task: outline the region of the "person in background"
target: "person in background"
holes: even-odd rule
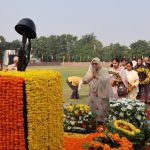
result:
[[[146,68],[147,66],[148,61],[149,63],[149,58],[148,57],[144,57],[143,62],[143,64]]]
[[[96,58],[93,58],[89,66],[89,68],[86,74],[83,78],[83,84],[88,84],[89,86],[89,94],[87,102],[91,109],[91,111],[95,113],[97,117],[96,119],[97,119],[98,124],[103,123],[106,119],[108,114],[109,108],[109,98],[112,97],[113,97],[112,87],[111,87],[109,75],[108,69],[105,68],[101,66],[101,62],[99,58],[95,57]]]
[[[139,83],[139,78],[138,74],[134,69],[133,71],[133,66],[132,62],[127,62],[127,66],[126,67],[127,69],[125,71],[127,76],[128,84],[128,98],[134,100],[136,100],[136,98],[138,94],[139,90],[139,85],[138,87]]]
[[[126,69],[126,65],[127,61],[126,58],[121,58],[121,65],[120,66],[124,68],[125,69]]]
[[[6,70],[11,71],[17,71],[18,61],[19,60],[18,56],[15,56],[13,59],[13,64],[12,64],[8,66],[7,66]]]
[[[132,60],[133,68],[136,66],[137,62],[135,57],[133,57]]]
[[[142,82],[145,86],[145,103],[149,105],[150,105],[150,63],[147,63],[146,74],[146,79]]]
[[[140,56],[137,60],[137,64],[134,68],[135,71],[137,71],[139,78],[139,83],[140,81],[139,86],[139,92],[137,96],[137,100],[138,99],[144,102],[145,100],[145,86],[142,82],[145,80],[146,76],[146,69],[142,62],[142,58]]]
[[[110,80],[112,87],[114,95],[113,100],[116,100],[120,98],[118,95],[117,90],[118,92],[118,87],[120,84],[120,83],[124,82],[122,83],[126,86],[124,87],[128,87],[128,83],[124,67],[120,67],[120,60],[118,58],[114,58],[112,61],[113,65],[112,69],[111,67],[109,71],[110,75]]]
[[[81,87],[82,83],[82,78],[77,76],[71,76],[69,77],[68,77],[66,81],[69,86],[72,90],[71,100],[72,99],[79,99],[79,91]]]

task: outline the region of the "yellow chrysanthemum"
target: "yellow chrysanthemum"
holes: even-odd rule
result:
[[[73,106],[68,106],[67,109],[67,111],[72,112],[73,112],[73,108],[74,110]]]

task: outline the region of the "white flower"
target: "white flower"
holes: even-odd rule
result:
[[[113,120],[116,120],[117,119],[114,115],[113,118]]]
[[[141,120],[141,115],[136,115],[136,118],[139,120]]]
[[[72,125],[75,125],[76,121],[70,121],[71,126]]]
[[[82,121],[78,121],[79,124],[82,124],[84,122]]]
[[[124,107],[121,108],[122,111],[126,111],[127,109]]]
[[[67,116],[68,120],[70,117],[71,116]]]
[[[79,120],[82,120],[82,118],[83,117],[79,116]]]
[[[131,115],[131,112],[126,112],[126,113],[128,116]]]
[[[70,130],[71,128],[71,126],[68,126],[67,129]]]
[[[143,120],[147,118],[144,116],[143,116],[142,120],[143,118]]]
[[[67,120],[65,120],[68,125],[69,121]]]
[[[118,114],[117,110],[116,112],[115,110],[114,114]]]
[[[132,110],[133,107],[130,105],[129,106],[128,104],[127,109]]]
[[[90,115],[93,113],[91,111],[87,113]]]
[[[124,117],[124,113],[122,112],[120,112],[119,115],[120,117]]]
[[[70,120],[75,120],[75,117],[71,117]]]
[[[110,104],[110,111],[108,119],[109,122],[111,122],[119,118],[118,117],[118,116],[123,119],[128,121],[129,123],[129,119],[131,123],[136,124],[141,126],[144,122],[145,120],[146,122],[146,115],[145,110],[146,108],[144,103],[138,100],[135,100],[135,101],[125,98],[121,98],[123,99],[120,99],[116,101],[111,101]],[[136,120],[133,119],[137,118],[136,119]],[[132,114],[134,115],[131,115]]]

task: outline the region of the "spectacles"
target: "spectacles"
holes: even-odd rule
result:
[[[97,63],[92,63],[92,65],[97,65]]]

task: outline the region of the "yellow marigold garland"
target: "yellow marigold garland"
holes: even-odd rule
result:
[[[128,134],[129,135],[134,136],[136,134],[142,132],[134,126],[134,125],[123,120],[115,120],[114,123],[114,127],[119,130],[123,131],[123,132]]]

